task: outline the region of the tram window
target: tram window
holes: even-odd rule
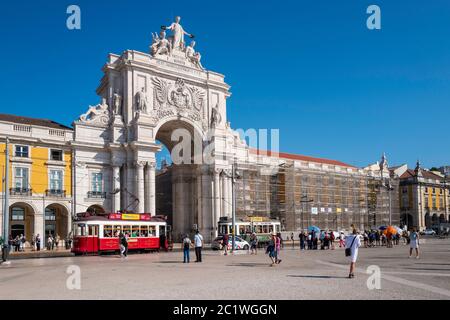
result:
[[[219,232],[220,234],[224,234],[227,233],[228,226],[226,225],[220,225],[219,228]]]
[[[76,226],[75,235],[80,236],[85,236],[85,225],[83,224],[79,224],[77,225]]]
[[[143,237],[148,237],[148,226],[144,225],[140,227],[141,232],[140,236]]]
[[[279,233],[280,231],[280,225],[275,225],[276,229],[276,232]]]
[[[97,230],[98,230],[97,226],[93,225],[89,225],[88,228],[89,236],[98,236],[98,234]]]
[[[131,226],[127,225],[124,225],[123,227],[123,231],[124,235],[126,235],[130,236],[131,234]]]
[[[273,225],[269,225],[268,227],[269,233],[273,233]]]
[[[137,225],[133,225],[132,227],[132,231],[131,236],[134,237],[138,237],[139,235],[139,226]]]
[[[156,227],[154,226],[149,226],[149,236],[156,236]]]
[[[104,225],[104,231],[103,233],[104,237],[112,237],[113,233],[113,226],[111,225]]]
[[[256,225],[258,226],[255,226],[256,233],[263,233],[262,226],[260,225]]]
[[[114,225],[114,234],[117,238],[118,237],[121,231],[121,227],[120,225],[116,225],[115,227]]]
[[[244,225],[240,225],[238,231],[239,229],[239,235],[241,235],[245,234],[245,226]]]
[[[251,227],[252,226],[249,225],[245,226],[245,233],[251,233]]]

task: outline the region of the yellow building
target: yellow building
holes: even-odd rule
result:
[[[61,241],[67,237],[71,229],[72,195],[72,153],[70,143],[73,136],[73,129],[50,120],[29,118],[4,114],[0,114],[0,165],[2,178],[0,182],[2,200],[0,220],[1,229],[3,232],[3,216],[5,191],[9,193],[9,234],[13,237],[24,235],[29,246],[33,237],[39,234],[42,247],[50,233],[54,236],[60,235]],[[6,140],[7,136],[9,140],[9,162],[5,158]],[[5,186],[5,170],[7,164],[9,168],[9,185]],[[64,244],[64,240],[59,242],[60,246]]]
[[[400,180],[400,199],[401,217],[402,223],[410,227],[415,227],[420,230],[433,228],[438,230],[441,225],[448,224],[450,220],[450,194],[449,185],[442,174],[426,170],[421,168],[418,162],[414,170],[408,169],[406,165],[396,168],[399,174]]]

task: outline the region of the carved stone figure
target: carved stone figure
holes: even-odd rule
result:
[[[172,42],[172,48],[175,49],[184,50],[185,46],[184,41],[184,35],[186,35],[190,37],[190,38],[194,38],[194,35],[192,34],[187,33],[180,24],[181,17],[177,16],[176,18],[175,16],[175,22],[173,22],[170,26],[166,27],[167,26],[162,26],[161,29],[166,30],[166,29],[171,30],[173,34],[171,38]]]
[[[136,111],[147,112],[147,97],[143,87],[142,86],[141,91],[137,92],[136,95],[135,99],[136,99],[135,103],[136,107]]]
[[[153,38],[151,47],[150,52],[152,56],[165,54],[170,55],[172,47],[172,46],[168,39],[166,39],[166,34],[164,30],[162,30],[159,36],[155,34],[152,34],[152,38]]]
[[[78,121],[86,123],[90,123],[107,124],[109,120],[109,108],[106,102],[106,98],[102,98],[102,103],[95,106],[90,106],[87,112],[79,117]]]
[[[113,113],[116,114],[120,115],[122,112],[121,113],[122,98],[118,93],[114,93],[113,98]]]
[[[218,110],[218,105],[216,105],[216,106],[212,108],[211,117],[211,127],[214,128],[218,126],[216,125],[219,125],[221,121],[221,116]]]
[[[204,69],[200,62],[201,58],[201,56],[199,52],[195,52],[194,47],[196,43],[195,41],[191,41],[191,42],[189,45],[186,49],[186,55],[187,59],[199,68],[202,69]]]

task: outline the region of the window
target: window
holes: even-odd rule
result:
[[[139,227],[138,225],[134,225],[133,224],[132,229],[131,237],[138,237],[140,236],[139,231]]]
[[[62,189],[62,183],[63,185],[62,177],[63,175],[61,170],[50,170],[50,190],[54,192],[61,191]]]
[[[103,192],[103,177],[102,173],[98,173],[92,173],[91,190],[91,191],[95,193],[99,193]]]
[[[156,227],[154,226],[149,226],[149,236],[156,236]]]
[[[45,220],[48,221],[55,221],[56,219],[56,209],[52,208],[46,208],[45,211]]]
[[[28,158],[29,156],[29,150],[28,146],[16,145],[15,148],[15,156],[17,157],[21,157]]]
[[[111,225],[104,225],[104,237],[112,237],[113,235],[113,226]]]
[[[50,159],[56,161],[63,161],[63,154],[62,150],[52,149],[50,151]]]
[[[13,207],[11,210],[11,220],[16,221],[21,221],[25,220],[25,211],[23,208],[17,207]]]
[[[21,190],[28,189],[28,168],[18,167],[16,167],[15,170],[15,186],[16,190]]]

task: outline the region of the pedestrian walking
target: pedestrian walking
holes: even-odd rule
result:
[[[36,236],[36,241],[35,239],[36,243],[36,250],[39,251],[40,251],[41,245],[41,241],[40,236],[38,233]]]
[[[60,237],[58,233],[55,238],[55,244],[57,250],[59,245],[60,239]]]
[[[254,253],[256,256],[257,252],[258,240],[256,235],[257,234],[253,232],[250,237],[251,253],[252,254]]]
[[[409,257],[410,259],[412,256],[413,249],[415,249],[416,255],[416,259],[419,259],[419,235],[415,228],[414,227],[411,233],[410,232],[409,242],[410,246]]]
[[[196,261],[194,262],[202,262],[202,252],[201,254],[203,243],[203,238],[197,229],[194,239],[195,250],[196,256]]]
[[[304,232],[303,231],[299,233],[300,249],[301,250],[305,250],[305,244],[306,236]]]
[[[128,241],[126,235],[124,235],[121,231],[119,234],[120,252],[121,257],[125,258],[125,259],[127,258],[128,248]]]
[[[186,234],[183,240],[183,263],[190,263],[190,247],[192,244],[192,242],[189,237],[188,234]]]
[[[280,234],[277,234],[275,240],[275,263],[278,264],[283,260],[280,259],[280,255],[282,239]]]
[[[49,249],[49,252],[52,248],[53,238],[51,234],[50,233],[47,239],[47,242],[46,247],[48,251]]]
[[[358,255],[358,250],[361,245],[361,242],[358,233],[356,229],[353,229],[352,235],[347,236],[345,240],[346,244],[346,248],[345,252],[346,256],[348,256],[350,260],[350,267],[349,278],[354,278],[354,271]]]
[[[222,248],[224,252],[224,255],[227,255],[228,253],[229,236],[228,234],[224,234],[223,236],[222,243]]]
[[[307,238],[308,250],[312,250],[313,246],[312,245],[312,235],[313,234],[309,233]]]
[[[276,235],[277,234],[273,233],[268,243],[268,245],[266,249],[266,254],[268,254],[271,261],[272,262],[270,266],[274,266],[276,262],[275,254],[276,236]]]
[[[34,234],[33,233],[31,240],[31,245],[32,251],[35,251],[36,238]]]
[[[335,236],[333,231],[330,231],[330,239],[329,239],[331,247],[331,250],[334,250],[335,248],[334,242],[335,240]]]

